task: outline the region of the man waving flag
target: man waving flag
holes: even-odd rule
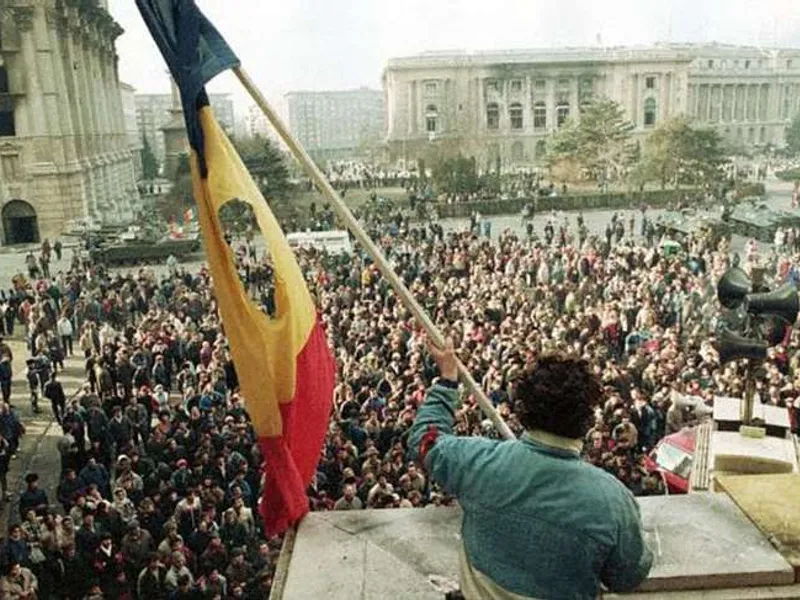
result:
[[[300,268],[276,220],[234,148],[211,113],[204,85],[222,71],[240,65],[237,57],[192,0],[137,0],[137,4],[180,90],[190,147],[194,198],[217,301],[247,407],[253,421],[264,460],[264,487],[260,508],[268,536],[280,533],[308,512],[308,502],[305,491],[315,473],[331,410],[335,369],[326,338]],[[274,262],[276,314],[271,319],[249,299],[239,279],[231,251],[224,240],[218,210],[234,198],[250,205]]]

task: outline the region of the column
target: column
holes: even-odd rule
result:
[[[28,67],[24,69],[26,100],[24,105],[27,109],[25,116],[28,125],[27,130],[30,137],[41,137],[47,134],[46,110],[41,82],[39,76],[39,68],[33,30],[34,28],[35,8],[30,6],[12,8],[13,19],[20,36],[20,47],[23,57],[22,63]]]
[[[532,80],[529,74],[524,78],[524,88],[523,113],[524,125],[523,130],[527,133],[533,133],[533,101],[534,103]]]
[[[546,79],[547,97],[546,103],[547,119],[547,131],[555,131],[557,128],[557,122],[556,99],[558,78],[550,77]]]
[[[760,84],[754,84],[751,89],[754,93],[755,97],[755,110],[753,122],[754,121],[758,122],[760,117],[760,106],[761,102],[760,93]]]
[[[48,37],[51,54],[51,65],[56,93],[58,121],[62,138],[63,157],[66,164],[73,163],[76,159],[76,153],[73,124],[69,103],[70,97],[65,78],[64,69],[64,59],[62,55],[61,40],[62,31],[59,25],[61,18],[55,9],[47,9],[46,17]]]
[[[95,184],[95,174],[92,167],[93,160],[98,151],[96,116],[93,109],[94,104],[88,80],[90,75],[87,71],[86,48],[89,42],[88,37],[84,35],[81,22],[77,19],[72,22],[73,71],[80,98],[80,110],[82,117],[84,145],[83,168],[86,199],[85,203],[87,215],[93,218],[97,218],[98,199]]]
[[[98,154],[104,155],[110,151],[108,140],[109,135],[107,97],[98,54],[99,55],[101,42],[97,31],[93,27],[89,35],[89,43],[86,49],[87,60],[90,70],[90,81],[93,104],[97,115],[97,131],[100,141]]]
[[[486,130],[486,123],[485,119],[486,111],[486,98],[485,79],[482,77],[477,77],[478,103],[477,126],[477,130],[481,136]]]
[[[580,119],[579,84],[579,77],[570,78],[570,118],[579,121]]]

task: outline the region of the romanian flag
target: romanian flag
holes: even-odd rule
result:
[[[168,64],[181,94],[191,150],[193,189],[207,258],[225,331],[249,413],[253,421],[264,460],[264,481],[260,509],[268,536],[280,533],[308,512],[306,489],[315,473],[328,424],[332,402],[335,369],[328,343],[302,272],[276,220],[234,148],[212,114],[203,86],[215,75],[238,64],[238,60],[216,30],[200,12],[193,0],[137,0],[137,5]],[[251,206],[274,262],[276,315],[270,319],[247,295],[238,276],[231,250],[225,242],[218,210],[234,198]]]

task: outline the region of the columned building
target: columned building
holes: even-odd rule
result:
[[[483,169],[499,162],[505,167],[536,164],[546,153],[548,138],[569,119],[580,119],[582,107],[594,98],[607,97],[619,103],[635,127],[633,135],[641,140],[662,121],[677,115],[686,115],[704,126],[715,126],[731,142],[782,145],[785,129],[800,107],[800,50],[765,51],[750,47],[670,44],[650,47],[574,49],[464,53],[430,53],[390,60],[384,74],[387,109],[387,143],[390,160],[400,163],[441,155],[461,154],[476,157]]]
[[[59,235],[72,220],[89,218],[105,223],[124,223],[133,220],[133,209],[138,197],[122,109],[114,41],[123,32],[101,3],[83,0],[17,0],[12,4],[0,2],[0,161],[0,211],[2,218],[0,240],[3,244],[24,243]]]

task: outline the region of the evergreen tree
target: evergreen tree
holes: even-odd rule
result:
[[[148,139],[147,136],[142,136],[143,146],[140,151],[143,175],[144,180],[152,180],[158,177],[159,171],[158,162],[153,152]]]

